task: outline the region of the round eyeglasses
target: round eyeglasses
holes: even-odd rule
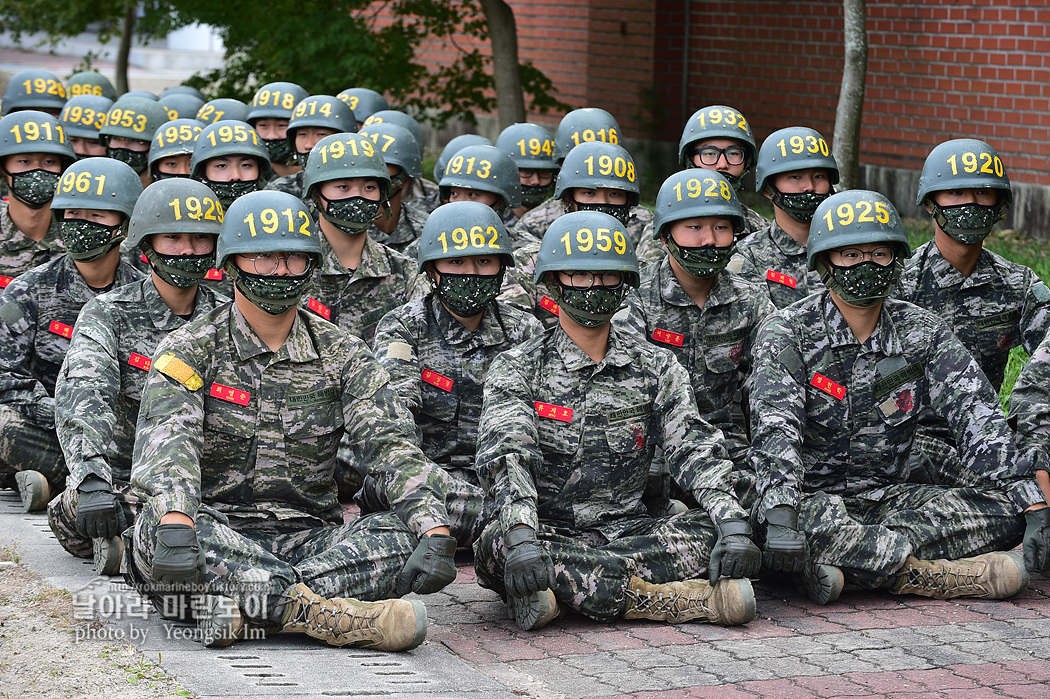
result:
[[[246,259],[251,260],[256,273],[263,276],[272,276],[276,274],[282,260],[289,275],[298,276],[305,274],[311,269],[313,258],[310,254],[296,252],[283,254],[263,253],[253,256],[242,256]]]

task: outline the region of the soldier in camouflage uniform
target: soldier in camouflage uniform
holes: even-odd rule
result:
[[[414,445],[412,420],[391,391],[389,377],[362,342],[297,306],[321,252],[306,205],[286,192],[253,192],[237,200],[226,214],[218,243],[218,262],[235,280],[235,300],[169,334],[159,345],[143,391],[132,471],[133,494],[143,503],[130,540],[131,571],[161,607],[164,592],[204,593],[194,607],[205,646],[225,646],[255,627],[309,634],[332,645],[356,645],[382,650],[405,650],[421,643],[426,633],[426,609],[420,601],[390,600],[410,592],[434,592],[455,579],[454,549],[435,468]],[[344,430],[360,450],[392,510],[346,522],[337,499],[336,454]],[[268,233],[266,221],[278,223]]]
[[[295,156],[295,161],[301,168],[305,169],[312,148],[323,138],[339,133],[353,133],[357,131],[357,122],[353,112],[343,101],[328,95],[314,95],[302,99],[296,106],[287,128],[287,139]],[[312,208],[312,202],[304,191],[303,182],[304,174],[302,169],[295,173],[276,178],[266,186],[266,189],[289,193],[303,200]]]
[[[157,130],[151,143],[148,160],[148,171],[153,182],[173,177],[190,177],[192,173],[192,157],[197,139],[206,125],[196,119],[184,118],[169,121]]]
[[[493,209],[477,202],[453,202],[436,209],[424,228],[419,257],[419,272],[425,272],[433,291],[424,298],[390,311],[378,325],[373,349],[379,361],[390,372],[395,392],[414,415],[423,453],[442,466],[445,476],[446,505],[451,521],[451,530],[461,547],[470,547],[492,514],[483,512],[484,494],[473,465],[484,378],[494,356],[515,346],[542,330],[537,320],[525,312],[495,300],[506,265],[514,264],[504,227]],[[361,493],[362,511],[386,510],[386,505],[376,498],[374,481],[366,479]]]
[[[547,200],[552,196],[559,167],[557,146],[553,138],[545,128],[537,124],[520,123],[509,126],[501,132],[495,145],[510,155],[518,168],[521,197],[521,205],[510,210],[504,217],[504,224],[509,228],[515,225],[521,217]]]
[[[771,315],[760,329],[751,397],[752,460],[759,477],[758,519],[766,522],[765,563],[774,572],[801,574],[810,599],[824,605],[837,599],[845,579],[864,589],[885,587],[895,594],[915,594],[942,599],[958,597],[1006,598],[1024,589],[1029,581],[1025,565],[1019,554],[985,552],[1008,550],[1018,543],[1025,529],[1021,512],[1044,503],[1026,460],[1019,459],[995,393],[973,358],[938,317],[911,304],[888,298],[910,251],[907,235],[891,203],[881,194],[855,189],[832,196],[817,208],[808,245],[809,266],[820,274],[828,289]],[[920,415],[924,410],[939,414],[950,425],[962,456],[962,471],[953,485],[909,483],[908,458]],[[1033,531],[1025,546],[1046,550],[1046,532]]]
[[[535,273],[560,303],[560,325],[496,357],[487,374],[478,442],[477,467],[499,513],[474,546],[479,581],[507,598],[521,629],[536,629],[556,617],[561,604],[597,620],[645,618],[672,622],[703,621],[729,625],[748,622],[756,612],[749,576],[757,571],[761,555],[751,540],[746,514],[730,490],[730,470],[720,432],[704,421],[697,412],[687,374],[670,352],[649,344],[636,333],[610,323],[629,287],[638,285],[638,267],[622,222],[603,212],[580,211],[559,218],[546,233]],[[661,447],[672,476],[702,507],[669,517],[650,518],[642,500],[655,447]]]
[[[59,122],[63,127],[71,146],[79,159],[87,157],[102,157],[106,155],[106,149],[99,139],[101,125],[105,123],[106,116],[112,104],[112,99],[92,94],[85,94],[72,98],[67,102],[60,115]]]
[[[408,184],[403,197],[403,202],[411,205],[419,211],[428,214],[438,207],[443,201],[437,184],[421,176],[413,178]],[[365,127],[382,123],[393,124],[406,129],[412,134],[419,148],[419,155],[422,160],[424,146],[426,142],[422,128],[417,120],[404,112],[391,109],[383,109],[372,113],[364,121]],[[414,252],[410,257],[414,258]]]
[[[656,238],[666,253],[662,262],[643,270],[639,290],[627,296],[632,311],[630,319],[653,344],[670,349],[689,373],[700,416],[723,432],[728,455],[734,465],[733,478],[736,495],[746,510],[755,502],[755,478],[747,459],[749,442],[738,400],[750,372],[755,332],[763,319],[775,310],[762,288],[724,269],[735,249],[734,236],[746,224],[731,183],[719,173],[692,169],[674,174],[663,183],[657,197],[655,218]]]
[[[106,148],[106,156],[129,165],[139,175],[143,189],[152,182],[148,167],[150,146],[156,131],[169,120],[167,111],[154,99],[126,94],[116,101],[111,107],[99,132],[100,141]]]
[[[756,189],[772,201],[774,206],[774,222],[740,242],[736,256],[730,261],[729,269],[765,287],[774,305],[783,308],[823,288],[819,276],[807,268],[806,246],[813,214],[818,205],[831,194],[839,178],[837,166],[826,141],[814,130],[803,127],[790,127],[774,132],[764,141],[758,155],[756,171]]]
[[[205,184],[215,193],[223,207],[229,207],[236,199],[245,194],[263,189],[272,177],[272,172],[267,149],[253,128],[245,122],[225,119],[206,126],[196,138],[190,162],[191,177]]]
[[[0,302],[0,475],[14,474],[26,512],[40,510],[62,487],[68,474],[55,429],[55,383],[81,308],[95,296],[140,279],[138,272],[121,260],[119,248],[141,187],[139,177],[129,166],[108,158],[89,158],[70,165],[58,183],[52,204],[68,254],[27,272],[8,285]]]
[[[14,277],[60,256],[66,251],[59,232],[59,224],[51,216],[50,205],[61,174],[77,157],[54,118],[42,112],[28,110],[16,112],[0,120],[0,171],[10,193],[9,199],[0,203],[0,288],[5,288]],[[29,139],[28,134],[36,134],[35,138]]]
[[[274,178],[292,175],[301,170],[295,159],[294,149],[287,136],[287,130],[296,105],[308,96],[307,91],[298,84],[287,82],[271,82],[258,89],[251,102],[245,121],[255,129],[267,151]]]
[[[69,474],[64,492],[49,503],[48,521],[60,544],[75,557],[93,557],[97,574],[112,575],[118,570],[121,554],[120,533],[131,523],[138,504],[128,500],[135,429],[142,389],[157,345],[166,334],[230,300],[198,285],[215,261],[215,240],[219,232],[221,215],[216,196],[202,183],[180,178],[152,184],[136,202],[129,228],[128,243],[148,255],[152,276],[92,299],[82,309],[55,385],[55,423]]]
[[[400,252],[404,252],[419,239],[429,212],[419,201],[405,202],[404,197],[413,180],[422,177],[421,149],[412,134],[406,129],[395,124],[382,122],[367,126],[361,133],[371,138],[386,164],[391,182],[391,191],[383,208],[383,212],[369,228],[367,232],[372,239]]]

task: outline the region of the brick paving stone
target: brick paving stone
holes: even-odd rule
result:
[[[692,687],[708,685],[717,685],[721,683],[715,675],[700,668],[685,666],[680,666],[675,668],[667,667],[655,668],[650,671],[652,676],[663,681],[665,687],[679,687],[685,690]]]
[[[975,604],[969,607],[973,611],[986,614],[992,619],[996,620],[1026,618],[1038,618],[1044,615],[1015,603],[1007,602],[994,602],[988,601],[980,604]]]
[[[733,687],[703,687],[699,688],[692,688],[685,694],[669,694],[665,693],[657,699],[672,699],[675,697],[686,697],[689,699],[754,699],[761,696],[761,695],[745,691],[739,688]]]
[[[851,631],[839,633],[829,634],[820,636],[819,641],[835,651],[850,651],[859,649],[880,648],[884,646],[884,643],[871,637],[870,631]]]
[[[881,629],[885,627],[885,622],[869,612],[865,611],[846,612],[830,611],[822,615],[826,621],[835,624],[839,624],[847,630]]]
[[[808,659],[812,664],[822,669],[825,675],[843,675],[855,672],[873,672],[880,671],[880,667],[851,653],[839,653],[828,656],[812,656]]]
[[[1046,699],[1048,695],[1048,689],[1046,685],[1041,683],[1034,683],[1023,685],[1002,685],[997,688],[1005,697],[1016,697],[1022,699]]]
[[[717,667],[723,664],[736,661],[735,657],[731,655],[719,644],[697,644],[692,646],[669,646],[662,649],[666,654],[680,658],[684,661],[705,669]]]
[[[607,654],[613,663],[624,663],[635,669],[649,669],[663,667],[680,667],[683,662],[681,658],[671,654],[652,650],[648,648],[637,650],[619,650]]]
[[[1050,664],[1047,657],[1043,655],[1042,659],[1029,661],[1009,661],[1001,664],[1007,669],[1012,670],[1023,674],[1033,681],[1046,682],[1050,682]]]
[[[870,694],[870,688],[856,683],[843,676],[816,676],[812,677],[798,677],[793,682],[800,687],[808,688],[821,697],[850,697]]]
[[[723,663],[715,667],[705,668],[720,678],[723,683],[734,683],[744,681],[773,679],[777,675],[750,662],[742,661]]]
[[[915,627],[913,631],[918,634],[946,644],[968,641],[979,641],[987,638],[980,630],[984,624],[958,624],[960,625]]]
[[[893,671],[908,669],[924,669],[929,667],[928,663],[920,656],[907,652],[901,648],[890,647],[881,649],[861,650],[855,651],[854,655],[875,664],[884,670]]]
[[[883,628],[889,627],[896,628],[909,627],[923,624],[930,623],[931,617],[926,608],[897,607],[899,608],[871,610],[871,615],[883,622]]]
[[[668,625],[659,626],[655,625],[640,625],[630,631],[631,636],[642,640],[652,647],[659,647],[667,645],[683,645],[696,643],[696,639],[692,636],[685,633],[677,627]]]
[[[925,690],[921,684],[907,678],[896,672],[877,672],[875,673],[850,673],[845,677],[859,685],[869,687],[877,693],[889,694],[890,693],[919,692]]]
[[[951,665],[983,663],[985,659],[972,653],[963,651],[950,645],[936,645],[916,646],[909,649],[909,653],[926,660],[928,665],[936,667],[943,667]]]
[[[1013,660],[1028,660],[1031,656],[1025,651],[1016,649],[1001,641],[990,640],[986,642],[966,642],[957,644],[960,649],[977,655],[989,662],[999,662]]]
[[[752,662],[756,666],[766,668],[776,676],[782,677],[815,676],[826,674],[825,669],[809,661],[809,655],[805,660],[788,656],[774,658],[757,658]]]
[[[832,623],[826,619],[818,616],[805,616],[803,617],[787,619],[779,623],[784,629],[794,634],[803,634],[807,635],[822,634],[833,634],[850,630],[844,624]]]
[[[1021,672],[1002,663],[985,663],[976,665],[953,665],[947,669],[960,676],[972,678],[982,686],[998,686],[1006,684],[1022,684],[1030,681],[1027,673]]]
[[[990,620],[987,615],[979,611],[979,606],[970,607],[953,601],[953,603],[937,609],[934,613],[941,618],[947,623],[951,624],[972,623],[984,622]]]
[[[930,643],[930,639],[925,635],[916,633],[910,626],[903,628],[881,629],[872,629],[861,632],[867,637],[881,646],[909,647],[915,645],[925,645]],[[982,641],[986,636],[979,636]]]
[[[742,689],[753,692],[767,699],[817,699],[820,695],[805,687],[799,686],[789,680],[779,679],[768,681],[745,682],[739,683]]]
[[[496,641],[485,640],[481,642],[481,647],[494,655],[496,662],[507,662],[530,659],[538,659],[547,657],[547,653],[530,642],[523,640],[511,640],[507,639]]]
[[[899,672],[903,678],[922,685],[932,691],[942,691],[950,689],[964,689],[969,690],[978,686],[971,678],[961,677],[944,668],[936,668],[927,670],[906,670]]]
[[[587,642],[594,645],[599,652],[619,649],[640,648],[646,647],[644,641],[640,639],[630,637],[621,631],[604,631],[587,635]]]

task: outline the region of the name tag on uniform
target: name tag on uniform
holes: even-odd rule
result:
[[[326,306],[314,298],[310,298],[308,304],[308,309],[316,313],[325,319],[330,321],[331,310]]]
[[[207,280],[222,280],[223,274],[221,270],[215,268],[211,268],[206,274],[204,278]]]
[[[221,400],[244,406],[249,405],[250,397],[250,393],[242,390],[222,385],[218,383],[212,383],[210,390],[210,395]]]
[[[672,345],[678,347],[683,347],[684,341],[684,335],[683,335],[659,328],[655,328],[652,334],[652,339],[660,343]]]
[[[975,326],[978,330],[982,330],[994,327],[1007,326],[1016,324],[1021,319],[1021,312],[1018,308],[1007,312],[976,319]]]
[[[560,315],[559,310],[559,305],[547,296],[543,296],[540,301],[540,307],[555,315]]]
[[[68,325],[52,320],[49,326],[49,331],[68,339],[71,338],[73,330],[73,326]]]
[[[5,276],[0,275],[0,288],[6,288],[13,279],[13,277]]]
[[[795,290],[798,281],[794,278],[783,273],[769,269],[767,272],[767,280],[787,286]]]
[[[818,373],[814,373],[810,383],[815,387],[834,397],[840,401],[846,396],[846,388],[832,380]]]
[[[421,375],[423,381],[440,389],[449,392],[451,391],[454,383],[453,380],[446,377],[430,369],[424,368]]]
[[[561,406],[535,401],[534,405],[539,416],[570,423],[572,419],[573,409]]]
[[[151,358],[132,352],[130,355],[128,362],[129,365],[149,372],[151,365]]]
[[[146,264],[150,263],[145,253],[142,253],[140,257],[141,262]]]

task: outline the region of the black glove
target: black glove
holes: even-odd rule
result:
[[[421,594],[428,594],[438,591],[456,579],[456,569],[454,559],[456,540],[452,536],[440,534],[424,535],[399,575],[396,584],[396,591],[399,596],[406,595],[409,591]]]
[[[111,538],[120,535],[127,526],[122,506],[106,481],[96,476],[88,476],[78,487],[78,504],[75,523],[78,531],[87,538]]]
[[[801,573],[808,558],[808,547],[804,533],[797,531],[797,512],[791,507],[778,507],[766,511],[765,516],[768,524],[763,559],[765,566],[773,572]]]
[[[157,529],[157,539],[152,568],[152,577],[154,582],[169,585],[184,585],[195,584],[202,581],[206,570],[205,551],[199,546],[194,528],[187,524],[170,523],[159,525]]]
[[[713,586],[722,574],[732,578],[748,578],[757,574],[762,562],[762,554],[758,547],[751,540],[752,531],[750,525],[742,519],[726,519],[717,525],[718,537],[710,556],[709,567],[709,581]]]
[[[1025,512],[1026,527],[1023,540],[1023,551],[1026,570],[1033,572],[1050,573],[1050,506],[1035,510],[1030,510]]]
[[[528,527],[519,527],[508,532],[504,538],[508,551],[505,565],[504,580],[508,595],[515,597],[526,597],[536,592],[548,589],[550,581],[553,577],[553,564],[548,554],[540,545],[536,538],[534,529]]]

